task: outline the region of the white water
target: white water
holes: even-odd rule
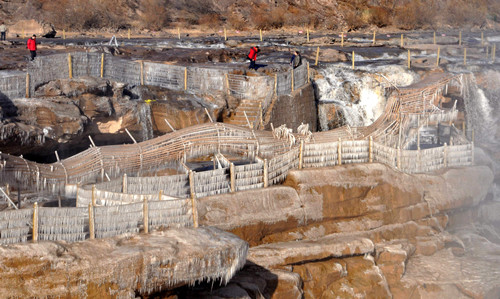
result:
[[[344,118],[343,123],[350,126],[367,126],[374,122],[383,112],[386,102],[385,87],[400,87],[409,85],[416,81],[417,75],[401,66],[379,66],[375,67],[371,66],[360,68],[361,71],[357,71],[353,72],[351,68],[343,68],[332,65],[319,71],[324,78],[316,80],[317,93],[320,109],[319,107],[320,130],[328,130],[328,118],[329,105],[334,105],[336,110],[340,110]]]

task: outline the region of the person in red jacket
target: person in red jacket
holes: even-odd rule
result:
[[[31,61],[33,61],[36,56],[37,45],[36,44],[36,35],[33,35],[27,42],[27,47],[30,51],[31,55]]]
[[[257,53],[261,51],[260,50],[258,46],[254,47],[253,46],[250,50],[250,52],[247,57],[250,61],[249,69],[253,69],[257,70],[256,64],[255,64],[257,57]]]

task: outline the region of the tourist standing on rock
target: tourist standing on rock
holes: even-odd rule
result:
[[[252,47],[250,50],[250,52],[247,57],[250,61],[249,69],[253,69],[257,70],[256,64],[257,54],[259,52],[260,52],[259,46],[255,46],[257,47]]]
[[[291,59],[290,64],[294,69],[301,65],[302,64],[302,60],[301,55],[299,51],[294,51],[292,56]]]
[[[3,23],[5,22],[1,22],[0,25],[0,40],[6,40],[6,36],[7,26]]]
[[[27,47],[30,51],[31,55],[31,61],[35,60],[37,47],[36,44],[36,36],[34,33],[33,35],[27,42]]]

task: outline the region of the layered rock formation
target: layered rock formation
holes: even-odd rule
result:
[[[102,298],[111,296],[117,298],[133,298],[137,295],[143,295],[197,282],[218,280],[225,283],[244,265],[248,247],[247,243],[230,234],[211,227],[194,229],[172,229],[153,233],[98,240],[89,240],[82,242],[69,244],[64,242],[40,242],[36,244],[21,244],[0,247],[0,293],[2,298],[13,297],[55,297],[78,298]]]
[[[309,169],[290,172],[284,186],[199,199],[200,223],[217,226],[233,232],[251,244],[247,265],[230,283],[231,289],[197,292],[189,289],[189,296],[201,295],[213,298],[253,298],[256,288],[264,297],[281,298],[384,298],[436,298],[444,295],[471,296],[495,296],[498,292],[499,260],[495,253],[500,249],[498,223],[500,218],[493,212],[500,204],[486,198],[494,175],[489,168],[482,166],[459,169],[449,169],[437,174],[406,175],[379,164],[363,164],[320,169]],[[461,234],[454,235],[445,230],[449,222],[455,223],[449,228],[456,231],[457,223],[469,223],[479,218],[488,223],[482,230],[471,231],[468,225]],[[287,288],[279,288],[280,275],[285,277],[282,282]],[[263,272],[275,279],[261,279]],[[248,283],[249,277],[260,282]]]

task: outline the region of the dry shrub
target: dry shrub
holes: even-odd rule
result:
[[[438,10],[437,4],[432,0],[415,0],[411,1],[405,5],[396,9],[394,20],[394,24],[401,29],[409,30],[414,29],[418,29],[428,27],[435,27],[436,17]]]
[[[375,25],[378,27],[383,27],[387,26],[391,24],[391,13],[390,9],[384,7],[376,6],[378,7],[373,7],[369,9],[370,17],[370,23]]]
[[[208,26],[206,27],[216,28],[221,26],[222,22],[220,15],[215,13],[206,13],[208,14],[204,14],[199,18],[198,23],[201,25]]]
[[[445,21],[449,24],[456,27],[480,26],[484,24],[486,21],[488,13],[488,7],[485,1],[463,0],[453,0],[447,2],[447,6],[445,10]]]
[[[257,29],[264,29],[264,30],[280,28],[285,24],[285,16],[286,10],[278,7],[279,8],[264,9],[266,8],[253,8],[251,15],[251,20],[254,25]],[[261,11],[264,10],[266,11]]]
[[[165,0],[141,0],[140,10],[142,11],[141,19],[141,23],[143,27],[148,29],[155,30],[159,30],[164,27],[168,25],[169,21],[168,16],[169,14]]]
[[[232,28],[238,30],[245,30],[247,27],[247,23],[243,18],[243,17],[234,13],[230,15],[227,20],[227,24]]]
[[[366,24],[364,20],[363,22],[363,17],[361,13],[360,13],[356,10],[350,10],[345,14],[344,19],[348,28],[346,29],[351,30],[355,30],[363,27],[367,25]]]

